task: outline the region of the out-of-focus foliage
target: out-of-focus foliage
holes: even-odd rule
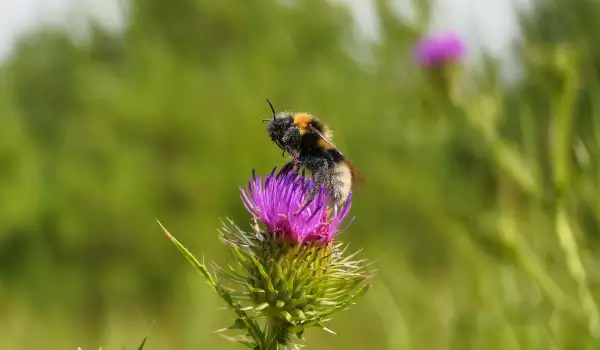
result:
[[[414,64],[411,50],[423,24],[404,23],[394,16],[386,0],[374,1],[381,25],[381,40],[372,44],[357,39],[351,16],[344,7],[317,0],[284,1],[133,0],[125,32],[116,35],[94,26],[88,43],[74,43],[65,32],[46,29],[26,34],[0,70],[0,275],[0,349],[134,348],[149,334],[145,349],[233,349],[237,346],[209,333],[230,323],[230,315],[218,309],[222,304],[161,233],[156,217],[194,252],[204,252],[207,260],[222,261],[227,257],[216,236],[220,217],[228,216],[240,224],[249,219],[239,199],[238,186],[245,184],[252,168],[264,173],[285,161],[266,135],[261,119],[270,116],[264,97],[270,97],[276,108],[312,112],[336,129],[336,143],[363,172],[368,184],[355,190],[353,212],[358,217],[341,239],[365,248],[364,255],[377,260],[379,275],[369,295],[356,307],[339,315],[330,326],[340,334],[306,333],[311,349],[594,349],[600,329],[597,310],[600,212],[598,173],[600,143],[597,27],[600,5],[591,0],[540,0],[540,10],[524,19],[526,30],[521,58],[525,68],[524,81],[509,87],[501,86],[493,63],[473,80],[452,85],[449,97]]]

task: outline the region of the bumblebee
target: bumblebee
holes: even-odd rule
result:
[[[335,146],[332,142],[332,131],[323,123],[313,116],[307,113],[296,113],[286,112],[277,114],[268,98],[266,98],[272,112],[272,118],[263,120],[269,122],[267,130],[270,138],[283,151],[282,155],[288,154],[293,159],[282,168],[282,172],[291,171],[297,171],[303,168],[307,169],[312,173],[313,187],[309,193],[304,204],[300,207],[299,212],[314,199],[324,184],[330,200],[337,204],[344,202],[347,198],[354,182],[363,182],[361,175],[356,168]]]

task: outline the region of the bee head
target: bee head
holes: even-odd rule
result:
[[[291,127],[293,127],[293,120],[291,115],[285,114],[277,114],[273,106],[267,97],[267,101],[271,109],[272,113],[272,118],[264,119],[263,122],[268,122],[267,131],[271,140],[277,144],[280,149],[285,150],[283,144],[283,137],[286,131]]]

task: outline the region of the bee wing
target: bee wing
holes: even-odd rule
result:
[[[341,155],[343,156],[343,154],[337,149],[335,145],[330,141],[320,132],[315,128],[311,126],[311,130],[317,134],[321,139],[327,143],[337,152]]]
[[[349,168],[352,174],[352,178],[353,182],[359,185],[363,185],[366,183],[363,176],[362,175],[356,166],[346,158],[345,157],[344,162]]]
[[[355,182],[358,184],[365,184],[365,182],[364,178],[356,166],[346,157],[333,145],[331,141],[330,141],[323,135],[319,131],[312,127],[311,126],[312,131],[313,131],[323,140],[327,143],[337,152],[342,156],[344,157],[344,162],[349,168],[352,174],[353,180]]]

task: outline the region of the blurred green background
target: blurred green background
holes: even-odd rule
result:
[[[253,168],[264,174],[285,161],[259,121],[271,113],[264,99],[268,95],[278,110],[310,111],[335,129],[335,142],[362,171],[368,184],[355,190],[353,213],[357,220],[340,238],[374,262],[379,271],[372,290],[355,307],[336,316],[330,326],[338,336],[312,329],[306,335],[310,349],[600,349],[600,318],[598,308],[600,281],[600,58],[600,4],[593,0],[539,0],[521,20],[524,37],[513,47],[520,79],[506,81],[492,57],[447,76],[419,68],[413,59],[412,48],[429,27],[426,2],[414,1],[418,21],[405,21],[393,14],[392,5],[384,0],[374,1],[381,32],[378,42],[359,37],[349,11],[344,6],[317,0],[277,1],[131,0],[123,32],[113,32],[91,24],[89,41],[74,41],[63,29],[47,28],[26,32],[0,69],[0,349],[133,349],[148,335],[147,349],[237,349],[241,347],[210,333],[231,323],[229,311],[159,229],[157,218],[196,255],[222,264],[227,257],[216,236],[220,218],[229,217],[244,227],[249,218],[238,197]]]

